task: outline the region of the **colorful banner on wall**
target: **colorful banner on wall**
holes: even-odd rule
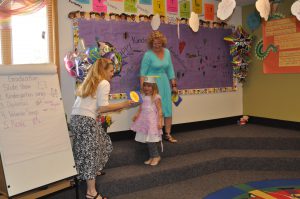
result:
[[[184,1],[180,2],[180,17],[182,18],[186,18],[187,20],[190,16],[190,1]]]
[[[176,13],[178,12],[178,0],[167,0],[167,12]]]
[[[156,0],[154,1],[153,2],[153,14],[159,14],[161,16],[166,16],[165,11],[165,1],[163,0]]]
[[[165,34],[168,39],[167,47],[170,51],[180,94],[194,94],[232,91],[236,90],[236,85],[233,81],[233,73],[229,51],[229,47],[223,38],[232,33],[232,29],[214,28],[202,28],[196,33],[192,31],[188,25],[180,24],[181,36],[181,40],[178,40],[177,33],[177,26],[169,24],[161,24],[159,30]],[[119,21],[106,21],[84,20],[78,19],[78,27],[74,27],[74,30],[80,30],[77,35],[84,41],[86,48],[96,46],[96,41],[105,42],[109,42],[121,54],[123,63],[122,70],[119,75],[114,77],[111,82],[111,93],[115,93],[112,98],[119,98],[126,97],[125,92],[138,89],[139,85],[139,70],[141,61],[144,54],[147,49],[147,38],[152,29],[149,22],[132,23]]]
[[[107,12],[107,7],[105,3],[107,0],[100,0],[102,1],[97,0],[93,0],[93,11],[101,13],[102,12]]]
[[[214,4],[205,3],[204,6],[204,10],[205,8],[204,13],[204,19],[207,20],[214,21]]]
[[[124,11],[127,12],[133,13],[137,13],[137,8],[136,6],[137,0],[125,0],[124,3]]]
[[[192,3],[192,11],[197,14],[202,14],[202,0],[193,0]]]
[[[263,47],[264,51],[267,51],[270,45],[275,45],[277,49],[276,53],[275,51],[270,51],[269,55],[263,60],[264,73],[300,73],[300,23],[295,17],[280,19],[266,22],[263,23]]]

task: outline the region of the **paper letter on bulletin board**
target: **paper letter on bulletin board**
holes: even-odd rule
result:
[[[98,12],[107,12],[107,8],[106,3],[105,5],[106,0],[101,1],[95,0],[93,0],[93,11]]]
[[[202,14],[202,0],[195,0],[193,1],[192,2],[192,11],[196,13],[197,14]]]
[[[204,5],[205,10],[203,11],[205,11],[204,15],[204,19],[207,20],[213,21],[214,19],[214,4],[210,4],[206,3]]]
[[[161,16],[165,16],[165,2],[162,0],[156,0],[154,1],[153,2],[153,13],[155,14],[159,14]]]
[[[277,51],[275,52],[271,50],[268,56],[263,60],[264,73],[300,73],[300,22],[294,17],[290,17],[292,18],[287,18],[265,22],[263,25],[263,50],[266,51],[268,47],[272,44],[277,47]]]

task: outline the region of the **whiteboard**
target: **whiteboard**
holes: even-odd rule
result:
[[[30,65],[5,65],[0,66],[0,150],[8,195],[11,196],[73,176],[77,174],[76,170],[63,107],[56,66],[52,64],[34,64]]]

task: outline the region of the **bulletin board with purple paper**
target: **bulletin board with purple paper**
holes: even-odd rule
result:
[[[180,25],[180,39],[178,39],[177,32],[177,25],[167,24],[161,24],[159,30],[165,34],[168,40],[167,48],[170,50],[177,80],[178,88],[190,94],[203,93],[201,90],[212,90],[211,87],[215,92],[224,91],[233,91],[234,85],[232,74],[231,59],[229,53],[229,45],[222,39],[232,33],[231,29],[215,28],[200,28],[199,32],[194,32],[186,25]],[[131,90],[137,90],[139,86],[139,73],[140,65],[144,52],[147,51],[147,38],[152,30],[150,23],[144,22],[134,23],[115,21],[78,20],[79,38],[84,40],[85,47],[90,47],[97,46],[97,41],[108,42],[114,46],[121,55],[123,64],[121,72],[112,79],[111,86],[111,93],[124,93]]]

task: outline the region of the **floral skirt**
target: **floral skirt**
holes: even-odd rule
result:
[[[90,180],[96,178],[96,173],[102,170],[107,162],[112,151],[112,143],[110,138],[98,122],[92,118],[86,116],[76,115],[72,115],[70,123],[70,128],[73,135],[73,150],[75,162],[78,174],[78,179],[83,180]]]

